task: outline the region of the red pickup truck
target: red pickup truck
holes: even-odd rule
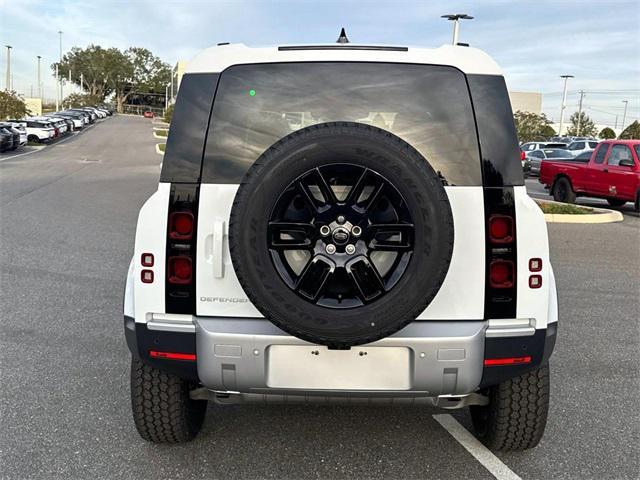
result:
[[[635,202],[636,211],[640,210],[640,140],[614,140],[600,142],[587,163],[574,160],[543,160],[540,169],[539,181],[548,188],[556,201],[568,203],[574,203],[577,196],[586,196],[606,199],[613,206],[621,206],[628,201]]]

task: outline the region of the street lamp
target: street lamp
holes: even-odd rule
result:
[[[623,100],[622,102],[625,104],[623,116],[621,128],[622,131],[624,131],[624,124],[625,124],[627,108],[628,104],[628,100]]]
[[[454,46],[458,44],[459,32],[459,20],[465,19],[470,20],[475,18],[466,14],[448,14],[446,15],[442,15],[441,17],[453,22],[453,36],[452,43]]]
[[[37,86],[38,96],[41,100],[42,102],[42,97],[41,76],[41,56],[37,55]]]
[[[7,49],[7,60],[6,79],[5,88],[8,92],[11,88],[10,89],[11,80],[11,72],[10,74],[11,66],[11,59],[10,52],[13,46],[9,45],[5,45]]]
[[[562,102],[561,107],[560,117],[560,121],[558,133],[559,136],[562,136],[562,130],[564,118],[564,114],[566,107],[567,84],[569,78],[574,78],[574,75],[561,75],[560,78],[564,78],[564,86]]]

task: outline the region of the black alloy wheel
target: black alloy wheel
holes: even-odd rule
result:
[[[395,285],[407,269],[414,247],[414,226],[405,200],[391,182],[378,172],[360,165],[333,163],[307,171],[290,183],[275,203],[268,226],[268,247],[277,272],[289,288],[308,301],[317,305],[332,308],[348,308],[360,306],[380,298]]]

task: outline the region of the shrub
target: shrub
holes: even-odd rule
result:
[[[165,111],[164,117],[164,121],[167,123],[170,123],[172,119],[173,111],[174,113],[174,105],[170,105]]]
[[[604,127],[599,134],[599,138],[604,139],[612,139],[616,138],[615,132],[611,128],[607,127]]]

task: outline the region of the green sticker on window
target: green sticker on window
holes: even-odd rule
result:
[[[256,91],[254,89],[250,89],[249,91],[249,95],[253,97],[254,96],[256,95]]]

